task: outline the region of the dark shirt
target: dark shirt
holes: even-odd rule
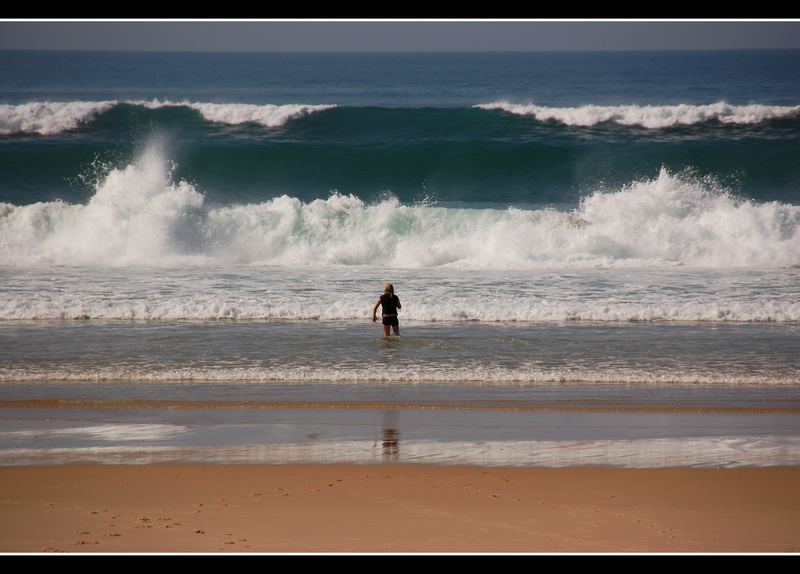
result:
[[[382,309],[382,315],[397,315],[397,309],[401,308],[401,305],[399,299],[396,295],[392,295],[382,294],[380,298]]]

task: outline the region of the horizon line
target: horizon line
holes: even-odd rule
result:
[[[688,48],[644,48],[630,49],[620,48],[576,49],[536,49],[460,50],[456,49],[444,50],[383,50],[379,49],[363,50],[241,50],[171,49],[92,49],[70,48],[24,48],[0,47],[0,52],[61,52],[84,53],[143,53],[224,54],[306,54],[310,55],[349,54],[369,55],[374,54],[512,54],[539,53],[650,53],[673,52],[740,52],[773,51],[777,52],[800,51],[800,48],[750,47]]]

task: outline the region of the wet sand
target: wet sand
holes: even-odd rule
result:
[[[450,467],[406,464],[370,465],[216,465],[171,463],[143,465],[72,464],[68,465],[0,467],[1,512],[0,551],[7,552],[798,552],[800,545],[800,467],[716,469],[522,468]]]

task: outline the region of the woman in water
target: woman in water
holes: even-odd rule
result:
[[[376,313],[379,306],[382,306],[382,319],[384,336],[390,336],[390,326],[395,335],[399,336],[399,332],[398,309],[402,308],[399,299],[394,293],[394,289],[392,283],[386,283],[384,289],[384,294],[379,297],[373,309],[372,321],[375,322],[377,319]]]

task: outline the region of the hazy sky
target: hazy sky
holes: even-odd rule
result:
[[[800,21],[756,22],[412,22],[107,22],[26,22],[0,21],[0,49],[146,50],[161,51],[367,51],[499,51],[719,49],[800,49]]]

